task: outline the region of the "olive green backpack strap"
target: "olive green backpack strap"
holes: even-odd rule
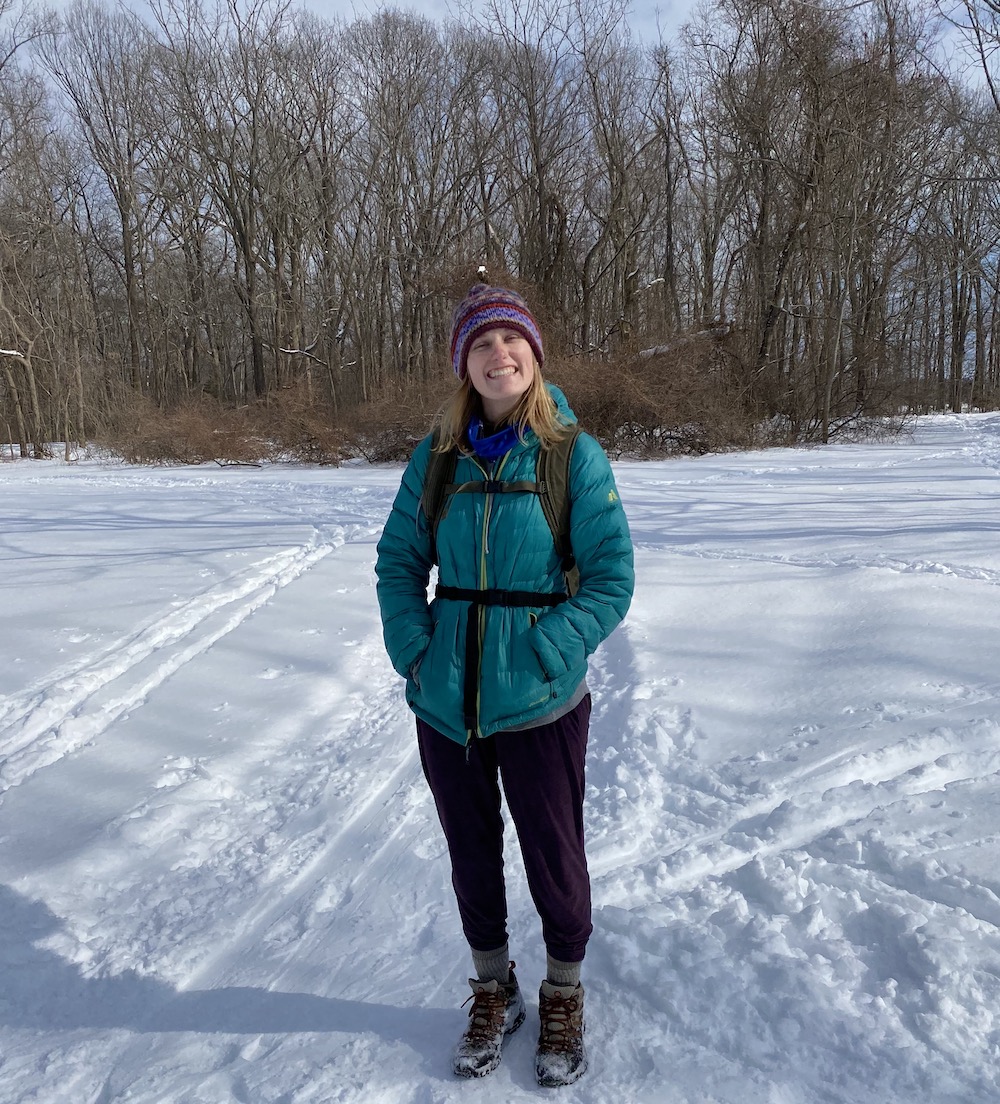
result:
[[[452,449],[447,452],[438,451],[437,447],[440,441],[440,427],[436,427],[432,433],[431,448],[420,503],[430,534],[432,563],[438,564],[436,541],[438,525],[442,516],[446,491],[449,485],[453,483],[457,460],[457,449]]]
[[[581,432],[580,426],[574,424],[552,447],[539,451],[536,467],[536,479],[543,489],[538,497],[552,534],[556,550],[562,561],[569,596],[574,596],[579,587],[579,571],[573,556],[570,538],[570,511],[571,505],[569,489],[572,455]]]

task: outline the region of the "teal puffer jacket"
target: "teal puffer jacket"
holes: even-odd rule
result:
[[[553,607],[473,607],[465,600],[436,598],[428,605],[427,590],[432,564],[430,534],[420,504],[431,444],[429,436],[417,447],[406,470],[377,549],[377,587],[387,651],[396,671],[407,678],[406,699],[419,718],[463,745],[473,736],[488,736],[513,726],[524,727],[567,703],[586,676],[588,657],[623,619],[631,600],[634,580],[632,547],[626,520],[608,459],[595,438],[581,433],[573,452],[570,474],[570,538],[581,582],[575,596]],[[563,568],[537,496],[529,493],[475,494],[451,495],[438,527],[439,583],[460,588],[565,593]],[[539,441],[530,433],[492,466],[474,457],[460,456],[455,475],[457,484],[489,478],[505,481],[534,480]],[[463,704],[467,662],[479,664],[476,725],[466,725]],[[478,657],[468,660],[466,629],[469,617],[481,616]],[[576,421],[560,390],[549,386],[565,421]]]

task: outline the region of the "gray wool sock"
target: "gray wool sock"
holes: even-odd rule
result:
[[[505,984],[509,981],[510,975],[509,969],[510,961],[508,944],[504,945],[494,950],[484,951],[471,950],[476,980],[485,981],[496,979],[499,983]]]
[[[550,955],[546,955],[546,980],[553,985],[570,988],[575,988],[580,982],[582,962],[566,962],[555,959]]]

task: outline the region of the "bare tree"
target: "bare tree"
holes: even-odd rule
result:
[[[102,175],[116,215],[116,237],[102,242],[106,257],[118,270],[123,284],[127,314],[128,370],[132,386],[139,391],[149,383],[151,342],[145,327],[149,317],[145,277],[150,233],[148,196],[143,178],[151,141],[146,129],[155,92],[151,82],[149,42],[140,18],[126,8],[111,11],[96,0],[75,0],[66,13],[63,34],[46,42],[42,51],[45,65],[72,105],[87,142],[91,158]],[[101,201],[92,196],[91,205]]]
[[[885,412],[1000,400],[1000,286],[995,251],[1000,225],[996,84],[990,69],[998,42],[996,0],[957,0],[950,13],[965,26],[987,83],[977,92],[932,63],[937,31],[925,8],[906,0],[835,6],[786,0],[735,0],[707,11],[671,46],[633,41],[624,29],[622,0],[496,0],[447,24],[388,9],[344,23],[295,12],[281,0],[151,0],[151,19],[103,0],[74,0],[56,36],[30,5],[0,0],[0,350],[0,419],[27,455],[58,436],[77,437],[135,397],[162,407],[199,397],[271,410],[294,397],[341,418],[354,406],[447,378],[443,354],[451,299],[480,264],[532,291],[554,354],[621,363],[643,346],[701,351],[707,380],[726,404],[795,438],[828,439]],[[49,82],[31,73],[27,44],[37,45]]]
[[[954,0],[947,4],[939,1],[939,8],[947,21],[959,31],[980,69],[995,108],[1000,112],[1000,70],[997,65],[1000,54],[1000,0]]]
[[[669,122],[656,118],[656,94],[662,90],[657,74],[624,32],[624,10],[613,5],[601,11],[578,6],[582,109],[591,152],[591,169],[580,198],[580,224],[573,234],[582,254],[579,264],[580,302],[580,349],[588,354],[599,348],[631,346],[639,319],[640,279],[644,274],[647,284],[653,274],[648,241],[654,214],[661,206],[666,209],[665,227],[669,235],[674,194],[672,180],[675,164],[663,140],[670,137]],[[667,267],[672,262],[672,246],[666,243]]]

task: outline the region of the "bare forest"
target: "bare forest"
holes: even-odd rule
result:
[[[340,22],[273,0],[154,0],[136,11],[108,0],[77,0],[55,12],[18,0],[0,0],[0,433],[5,457],[46,456],[52,442],[95,442],[133,460],[390,459],[405,454],[453,385],[445,349],[451,306],[480,268],[527,293],[547,334],[547,375],[563,386],[583,420],[616,455],[831,439],[897,423],[909,413],[1000,406],[1000,108],[994,59],[1000,46],[1000,0],[957,3],[728,0],[706,3],[678,36],[653,43],[630,37],[619,0],[494,0],[443,23],[392,9]]]

